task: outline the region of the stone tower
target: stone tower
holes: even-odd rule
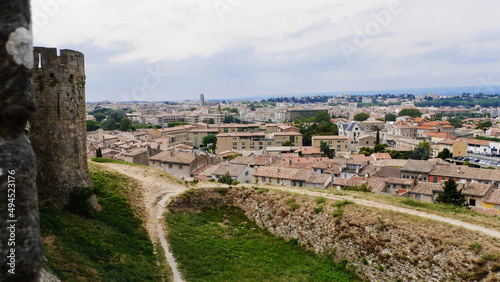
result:
[[[34,47],[34,79],[35,97],[37,104],[37,110],[30,120],[30,138],[37,157],[38,168],[37,183],[40,203],[50,202],[60,207],[65,205],[73,188],[79,186],[83,187],[92,185],[87,165],[86,148],[86,115],[84,54],[71,50],[61,50],[59,57],[55,48]]]
[[[200,105],[201,107],[205,106],[205,103],[204,94],[200,94]]]

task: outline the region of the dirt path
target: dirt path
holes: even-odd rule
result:
[[[384,209],[398,212],[413,215],[438,221],[465,228],[466,229],[474,231],[478,231],[493,237],[500,239],[500,231],[469,223],[459,220],[428,213],[407,208],[400,207],[368,200],[355,198],[348,196],[339,196],[326,193],[306,190],[297,188],[293,188],[281,186],[269,186],[269,188],[311,196],[320,197],[336,200],[348,200],[360,205]],[[217,187],[217,183],[200,183],[199,188]],[[267,187],[266,185],[261,187]]]
[[[145,210],[145,218],[146,228],[153,243],[160,242],[165,252],[166,258],[172,269],[174,282],[178,282],[184,281],[177,267],[174,256],[169,250],[169,245],[165,237],[165,229],[163,217],[165,210],[166,203],[172,198],[184,192],[187,188],[180,185],[167,177],[165,173],[158,169],[135,166],[124,165],[115,163],[96,163],[96,164],[118,172],[136,180],[139,184],[139,191],[143,198]]]

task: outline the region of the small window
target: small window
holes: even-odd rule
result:
[[[500,205],[494,205],[494,209],[497,210],[499,210],[500,206]]]
[[[302,187],[303,186],[303,182],[299,182],[299,187]]]
[[[178,167],[180,171],[181,170],[183,169],[183,165],[179,165]]]
[[[172,169],[174,167],[172,166],[174,165],[170,164],[168,165],[169,169]]]
[[[248,176],[249,174],[249,172],[247,170],[245,173],[245,176]]]

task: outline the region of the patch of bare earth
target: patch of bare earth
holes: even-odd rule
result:
[[[133,187],[129,187],[129,200],[136,208],[145,222],[145,226],[151,239],[153,244],[160,243],[164,250],[167,261],[172,269],[173,277],[173,281],[183,281],[174,258],[173,254],[169,251],[169,247],[165,237],[166,230],[164,224],[163,216],[166,204],[174,197],[186,191],[186,187],[182,185],[171,176],[158,169],[140,166],[134,166],[115,163],[91,163],[110,172],[120,173],[134,180]]]

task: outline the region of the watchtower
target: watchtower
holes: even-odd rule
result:
[[[58,206],[65,205],[73,188],[79,186],[91,186],[91,180],[87,165],[86,148],[86,125],[85,76],[84,57],[83,53],[71,50],[61,50],[59,57],[56,48],[50,48],[34,47],[34,79],[35,97],[37,104],[37,110],[30,120],[30,139],[37,156],[38,168],[37,183],[40,202],[50,202]]]

